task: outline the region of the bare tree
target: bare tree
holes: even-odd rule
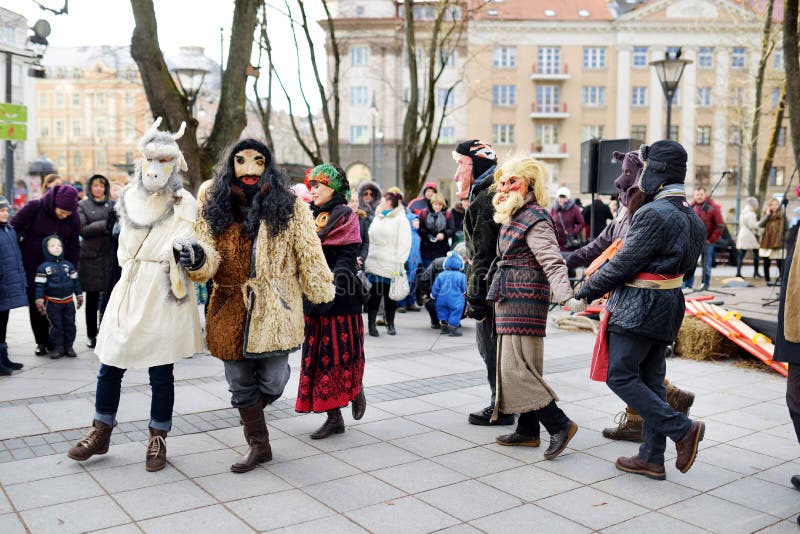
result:
[[[769,175],[771,170],[785,112],[787,85],[786,80],[784,80],[781,89],[771,133],[762,167],[758,185],[757,196],[759,200],[759,205],[761,205],[766,195],[768,184]]]
[[[460,0],[440,0],[436,8],[436,15],[432,21],[414,21],[414,2],[404,2],[403,7],[405,22],[405,48],[410,84],[406,111],[403,124],[401,158],[403,185],[407,194],[415,194],[427,178],[437,149],[443,121],[448,111],[448,103],[456,85],[441,87],[439,83],[448,62],[461,42],[470,12]],[[420,88],[417,52],[417,30],[425,30],[427,62],[424,66],[424,85]],[[437,109],[437,89],[446,91],[439,95],[440,104]]]
[[[786,80],[787,84],[786,98],[789,115],[790,129],[795,163],[800,160],[800,55],[798,51],[798,0],[785,0],[783,26],[783,42]]]
[[[201,147],[198,143],[196,133],[198,123],[189,113],[186,99],[178,89],[168,69],[159,45],[153,0],[131,0],[135,23],[131,44],[131,55],[138,65],[147,98],[153,116],[162,116],[166,127],[176,131],[182,121],[187,123],[186,131],[179,143],[189,166],[189,179],[191,186],[195,191],[201,181],[210,177],[214,166],[225,147],[231,142],[237,139],[246,125],[245,98],[246,69],[249,65],[258,11],[263,0],[235,0],[232,33],[238,37],[230,39],[227,64],[223,74],[220,99],[212,130],[208,138]]]
[[[259,78],[254,79],[253,87],[255,97],[255,106],[264,133],[264,137],[267,145],[274,153],[274,146],[270,126],[270,121],[273,109],[272,104],[274,67],[272,57],[272,49],[267,30],[267,25],[266,4],[262,4],[260,9],[259,32],[259,50],[258,67],[261,68],[261,62],[263,54],[266,54],[267,64],[267,95],[263,102],[259,92]]]

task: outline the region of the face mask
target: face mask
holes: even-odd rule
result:
[[[163,190],[175,170],[175,159],[166,159],[162,160],[156,159],[146,158],[143,163],[142,168],[142,182],[145,189],[151,193],[156,193]]]

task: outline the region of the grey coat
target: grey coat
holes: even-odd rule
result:
[[[82,239],[78,269],[82,288],[88,292],[103,291],[107,289],[111,267],[110,262],[117,259],[111,257],[111,237],[106,230],[106,226],[109,210],[113,209],[113,202],[106,200],[99,202],[88,196],[79,202],[78,209],[81,225],[80,235]]]

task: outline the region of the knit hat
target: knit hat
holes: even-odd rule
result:
[[[436,183],[432,182],[426,182],[422,188],[422,192],[423,196],[428,189],[432,189],[436,194],[438,191]]]
[[[666,184],[684,183],[687,169],[687,153],[681,144],[671,140],[662,140],[649,145],[641,145],[639,152],[639,158],[646,164],[638,186],[645,194],[655,194]]]
[[[77,210],[78,204],[78,192],[73,186],[66,184],[68,185],[54,186],[54,207],[67,211],[73,212]]]
[[[10,204],[6,198],[4,196],[0,195],[0,209],[6,209],[10,208]]]
[[[312,181],[330,187],[337,194],[341,195],[348,201],[350,200],[351,192],[349,183],[345,171],[337,165],[333,163],[325,163],[308,170],[305,176],[305,185],[310,191]]]
[[[494,148],[488,143],[483,142],[477,139],[471,139],[458,144],[453,157],[457,159],[456,155],[463,155],[468,156],[472,159],[473,167],[472,169],[473,179],[476,179],[485,173],[489,169],[497,164],[497,157]]]

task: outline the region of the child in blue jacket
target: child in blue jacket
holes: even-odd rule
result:
[[[6,198],[0,195],[0,376],[10,375],[13,370],[23,369],[23,364],[11,361],[8,356],[7,333],[7,327],[11,309],[25,307],[27,302],[25,273],[17,235],[9,222],[10,204]]]
[[[78,310],[83,305],[83,296],[77,271],[74,265],[63,258],[63,245],[60,237],[52,235],[45,238],[42,245],[46,261],[38,266],[35,278],[35,301],[37,309],[42,315],[46,315],[50,324],[50,344],[55,348],[51,355],[51,359],[57,359],[63,356],[76,357],[73,347],[76,335],[75,317],[76,313],[73,296],[77,296]]]
[[[463,271],[464,263],[460,255],[453,251],[449,251],[444,262],[444,271],[437,276],[431,291],[431,297],[436,300],[436,309],[443,333],[449,333],[449,337],[459,337],[463,335],[460,331],[461,321],[465,307],[466,277]]]

